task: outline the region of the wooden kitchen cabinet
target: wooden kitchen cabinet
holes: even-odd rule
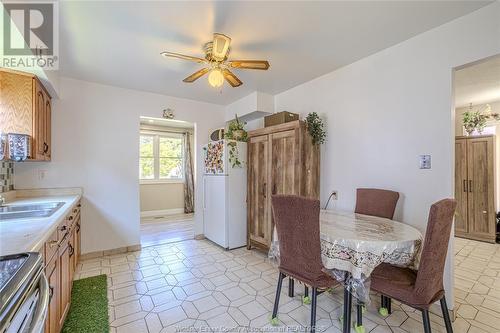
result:
[[[59,321],[60,327],[62,327],[70,306],[70,296],[71,298],[70,290],[70,285],[72,282],[70,279],[70,253],[68,240],[64,241],[61,249],[59,253],[59,267],[60,271],[59,288],[60,292],[59,313]]]
[[[460,237],[490,242],[495,244],[496,238],[495,182],[494,170],[495,170],[495,136],[475,136],[473,137],[457,137],[455,145],[455,198],[457,201],[457,212],[455,218],[455,235]]]
[[[32,74],[4,69],[0,69],[0,132],[5,133],[13,133],[26,134],[31,136],[32,142],[31,151],[29,160],[38,161],[50,161],[51,157],[51,96],[38,78]]]
[[[271,196],[275,194],[294,194],[319,199],[319,145],[313,145],[310,136],[305,127],[305,123],[301,121],[293,121],[287,123],[268,127],[248,132],[248,148],[247,219],[247,248],[255,247],[267,250],[271,243],[274,224],[272,212]]]
[[[58,333],[60,324],[59,323],[59,306],[60,302],[59,297],[59,259],[57,255],[51,259],[49,264],[47,265],[45,270],[49,285],[50,291],[50,300],[46,323],[45,333]]]
[[[77,251],[80,251],[80,233],[79,226],[81,222],[80,217],[80,203],[78,203],[67,215],[47,241],[44,246],[44,251],[46,263],[45,273],[49,281],[49,285],[52,296],[49,307],[45,329],[45,333],[60,333],[70,307],[71,299],[72,284],[78,261]]]

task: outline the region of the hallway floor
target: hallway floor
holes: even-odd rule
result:
[[[178,214],[170,215],[159,218],[154,218],[142,219],[140,228],[141,232],[141,243],[142,247],[171,243],[186,240],[194,239],[194,225],[193,214],[183,214]]]
[[[288,278],[285,281],[279,309],[280,326],[270,327],[269,319],[273,304],[278,273],[263,253],[241,249],[226,251],[208,241],[189,240],[175,243],[148,247],[136,252],[102,257],[81,262],[76,278],[104,274],[108,274],[108,291],[111,331],[119,333],[167,333],[185,330],[192,332],[217,332],[234,329],[265,328],[268,332],[296,331],[309,324],[309,306],[301,303],[303,287],[297,284],[295,298],[286,296]],[[500,325],[500,274],[499,246],[460,239],[456,239],[456,289],[458,317],[453,325],[455,333],[468,333],[497,332]],[[379,297],[373,294],[364,317],[366,332],[377,333],[423,332],[420,312],[394,302],[392,314],[384,319],[378,313]],[[342,288],[335,288],[332,293],[326,293],[319,296],[317,318],[318,332],[341,332],[339,319],[342,309]],[[433,332],[445,332],[438,305],[432,310],[439,315],[431,314]],[[198,330],[188,328],[197,326]]]

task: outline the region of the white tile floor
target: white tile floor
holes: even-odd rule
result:
[[[280,326],[270,326],[269,320],[273,304],[278,273],[262,253],[243,249],[225,251],[207,241],[188,240],[181,242],[144,248],[139,252],[102,257],[81,262],[76,277],[81,278],[101,274],[108,274],[108,291],[111,331],[119,333],[192,332],[256,332],[255,328],[270,332],[297,331],[308,325],[310,307],[301,303],[302,287],[296,283],[296,295],[293,299],[287,296],[287,279],[283,287],[279,311]],[[458,317],[454,325],[455,333],[499,332],[500,322],[500,246],[456,239],[457,264],[457,295]],[[372,294],[372,300],[364,317],[366,332],[376,333],[395,332],[422,333],[421,314],[408,307],[394,304],[392,315],[384,319],[378,315],[379,297]],[[338,319],[342,309],[342,290],[338,287],[331,294],[325,293],[319,296],[317,318],[318,331],[341,332]],[[441,316],[431,314],[433,332],[445,332]]]

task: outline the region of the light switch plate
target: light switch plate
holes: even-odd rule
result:
[[[431,155],[419,155],[419,168],[422,169],[431,169]]]

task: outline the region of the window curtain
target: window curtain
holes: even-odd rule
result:
[[[185,163],[185,169],[184,167],[185,172],[184,193],[184,213],[194,213],[194,192],[193,169],[192,164],[191,141],[191,135],[188,131],[184,133],[185,141],[184,149]]]

